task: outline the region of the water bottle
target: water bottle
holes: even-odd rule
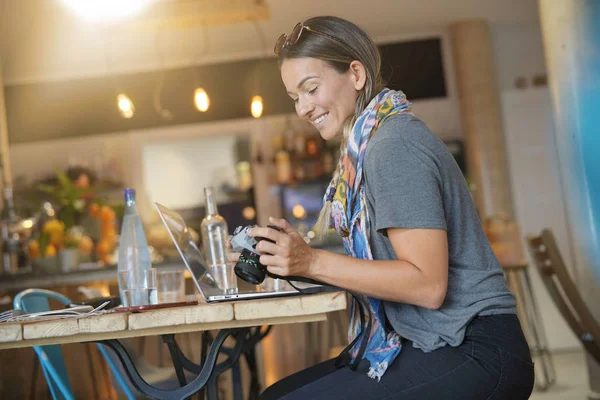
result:
[[[205,197],[206,215],[201,224],[201,235],[204,255],[209,266],[210,272],[215,279],[219,287],[228,293],[233,293],[237,292],[237,279],[233,270],[233,265],[227,261],[227,252],[226,243],[228,239],[228,229],[226,221],[218,212],[217,207],[212,188],[204,188]]]
[[[135,189],[128,188],[124,190],[125,204],[125,208],[119,242],[118,273],[119,292],[123,306],[127,307],[140,305],[155,304],[157,295],[157,288],[149,286],[147,280],[147,271],[152,267],[151,265],[149,249],[135,201]]]

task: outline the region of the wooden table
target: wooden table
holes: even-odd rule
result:
[[[125,369],[136,387],[150,397],[156,397],[156,391],[141,378],[128,359],[127,354],[120,354],[118,339],[156,335],[173,335],[177,333],[216,330],[220,330],[207,357],[207,363],[199,368],[197,378],[169,394],[161,393],[161,397],[172,398],[185,398],[199,391],[209,379],[220,348],[226,337],[249,327],[283,324],[322,321],[327,318],[326,313],[346,309],[346,296],[344,292],[327,293],[208,304],[202,303],[198,305],[131,313],[110,313],[82,318],[20,323],[0,323],[0,350],[23,347],[83,342],[100,342],[116,350]],[[212,353],[214,360],[209,359]]]

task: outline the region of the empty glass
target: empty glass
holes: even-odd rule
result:
[[[235,274],[234,269],[236,262],[227,262],[227,263],[218,265],[214,265],[210,266],[210,272],[220,289],[222,289],[224,293],[231,294],[238,292],[238,286],[237,277]]]
[[[184,302],[185,300],[185,274],[184,270],[159,270],[157,273],[158,304]]]
[[[145,271],[141,271],[136,269],[118,272],[118,278],[122,288],[123,288],[121,301],[124,307],[141,306],[158,304],[157,289],[156,269],[152,268]]]

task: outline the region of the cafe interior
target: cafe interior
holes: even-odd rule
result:
[[[68,305],[100,305],[105,298],[120,306],[119,246],[124,242],[125,188],[135,189],[135,201],[153,269],[161,276],[174,272],[183,281],[182,295],[202,305],[203,299],[154,203],[158,203],[180,215],[199,250],[206,254],[202,225],[216,209],[230,236],[238,226],[267,225],[270,217],[286,219],[311,247],[345,254],[343,242],[334,230],[321,237],[313,229],[340,152],[340,140],[325,141],[313,125],[299,118],[283,84],[273,47],[278,37],[313,15],[335,15],[356,23],[373,38],[382,55],[382,74],[390,89],[402,90],[413,104],[413,111],[447,146],[465,177],[482,225],[517,300],[517,312],[534,359],[536,383],[531,399],[600,399],[600,189],[597,130],[600,125],[600,30],[592,21],[600,17],[600,3],[587,0],[303,0],[0,0],[0,162],[1,212],[0,317],[25,308],[18,303],[27,289],[60,294],[67,304],[50,295],[49,309],[61,309]],[[48,328],[41,339],[27,339],[37,322],[0,322],[0,399],[108,399],[156,397],[139,388],[100,341],[108,338],[107,332],[91,337],[58,326],[69,318],[51,318],[62,339]],[[246,355],[210,379],[197,398],[252,399],[264,388],[292,373],[335,356],[347,345],[348,308],[338,300],[336,306],[319,312],[320,317],[291,320],[286,313],[253,332],[260,337]],[[167,327],[119,336],[141,376],[151,385],[182,385],[165,333],[171,333],[188,360],[206,360],[207,347],[224,325],[214,323],[167,331]],[[261,287],[284,287],[288,283],[267,277]],[[14,338],[3,330],[3,326],[20,329]],[[228,337],[223,345],[235,350],[235,338]]]

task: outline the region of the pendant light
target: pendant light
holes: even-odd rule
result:
[[[197,64],[194,68],[194,79],[196,88],[194,92],[194,102],[196,109],[200,112],[207,112],[210,106],[210,99],[207,92],[199,83],[199,79],[197,73]],[[198,53],[197,58],[199,59],[207,54],[208,48],[208,36],[206,24],[202,24],[202,50]]]
[[[263,100],[261,96],[254,96],[252,97],[251,108],[251,115],[255,118],[260,118],[263,112]]]
[[[261,61],[259,60],[256,65],[254,73],[254,93],[251,102],[250,110],[253,117],[258,119],[262,116],[264,109],[264,104],[262,96],[260,96],[260,71]],[[266,43],[266,38],[262,29],[260,25],[257,21],[253,21],[254,26],[259,40],[260,48],[267,48]]]
[[[201,112],[206,112],[210,106],[210,100],[207,93],[204,88],[200,87],[199,87],[195,89],[194,96],[194,102],[197,109]]]
[[[129,97],[124,93],[119,93],[117,96],[117,105],[119,113],[125,118],[129,119],[133,117],[135,112],[135,107],[133,103]]]

